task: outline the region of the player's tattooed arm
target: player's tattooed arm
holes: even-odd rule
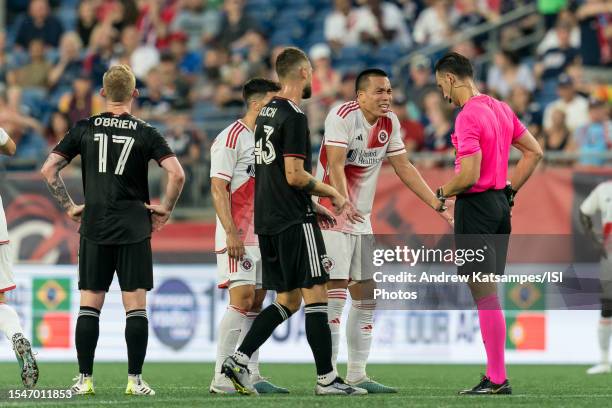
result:
[[[316,181],[312,176],[308,181],[308,182],[303,188],[306,192],[310,193],[313,191],[316,186]]]
[[[45,178],[48,187],[51,193],[65,211],[68,211],[75,204],[71,198],[59,173],[63,168],[67,166],[68,162],[65,158],[55,153],[51,153],[41,169],[41,172]]]

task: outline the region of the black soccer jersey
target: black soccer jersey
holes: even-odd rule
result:
[[[151,236],[151,222],[149,211],[145,208],[144,203],[149,203],[148,178],[148,162],[154,158],[160,165],[163,160],[174,155],[164,138],[155,128],[131,115],[126,113],[116,116],[111,113],[103,113],[78,122],[52,151],[64,157],[69,161],[80,154],[82,162],[82,176],[85,201],[85,207],[80,228],[81,235],[92,242],[110,245],[137,243]]]
[[[255,233],[260,234],[276,234],[295,224],[313,221],[314,215],[310,193],[291,187],[287,182],[285,174],[284,157],[293,156],[304,159],[304,167],[306,171],[311,172],[311,148],[309,131],[306,115],[291,101],[284,98],[276,97],[262,109],[256,121],[255,136],[255,159],[256,163],[255,192]]]

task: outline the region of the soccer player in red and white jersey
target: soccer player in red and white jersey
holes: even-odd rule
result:
[[[610,338],[612,334],[612,181],[607,181],[598,185],[589,195],[580,206],[580,219],[587,232],[601,250],[601,284],[602,288],[601,305],[601,317],[598,328],[598,336],[601,355],[600,363],[588,369],[587,374],[596,374],[611,373],[609,358],[609,352]],[[592,218],[598,211],[601,215],[602,233],[602,240],[594,232]]]
[[[217,216],[215,243],[215,252],[217,253],[218,287],[229,289],[229,305],[220,323],[215,374],[210,386],[210,393],[234,393],[235,389],[230,380],[221,373],[221,363],[235,351],[236,346],[248,332],[253,321],[260,311],[266,292],[261,287],[261,259],[257,236],[254,232],[254,191],[255,185],[254,128],[257,115],[280,88],[275,82],[256,78],[248,81],[243,88],[243,97],[248,109],[245,116],[224,129],[216,138],[211,148],[211,188],[213,201]],[[286,389],[275,386],[260,376],[258,366],[258,356],[256,352],[252,357],[249,367],[252,382],[259,393],[287,393]]]
[[[373,381],[366,374],[366,363],[371,345],[375,302],[371,297],[372,279],[362,269],[362,252],[367,251],[368,237],[372,232],[370,217],[379,173],[383,160],[387,158],[402,182],[422,200],[450,221],[450,215],[408,159],[400,133],[400,124],[396,115],[390,111],[392,89],[387,73],[378,69],[369,69],[360,73],[356,80],[356,100],[345,103],[331,110],[325,121],[325,135],[320,151],[316,178],[330,184],[351,201],[364,219],[337,219],[337,225],[322,231],[329,260],[330,280],[328,284],[328,315],[332,338],[332,360],[335,366],[337,358],[340,333],[340,320],[349,288],[352,300],[347,324],[348,362],[346,382],[354,386],[365,389],[370,393],[388,393],[396,390]],[[332,204],[326,199],[320,199],[321,204],[330,209]]]

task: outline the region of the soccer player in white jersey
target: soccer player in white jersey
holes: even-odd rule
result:
[[[601,304],[601,317],[598,327],[598,336],[601,355],[600,363],[588,369],[587,374],[597,374],[610,373],[609,351],[610,339],[612,332],[612,181],[607,181],[598,185],[590,194],[580,206],[580,219],[587,232],[601,251],[601,266],[600,277],[602,289]],[[602,231],[602,239],[594,232],[592,218],[598,211],[601,215]]]
[[[247,107],[247,112],[243,118],[232,123],[217,136],[211,148],[211,188],[213,201],[217,216],[215,243],[215,250],[217,254],[218,288],[229,288],[229,305],[220,323],[215,373],[209,389],[211,393],[234,393],[235,389],[230,380],[221,373],[221,366],[224,360],[234,352],[238,343],[245,336],[261,309],[267,291],[262,289],[261,260],[257,237],[254,232],[254,189],[255,185],[254,128],[256,119],[262,107],[266,105],[280,88],[275,82],[256,78],[248,81],[243,88],[243,97]],[[252,382],[259,393],[288,393],[286,389],[276,386],[260,376],[258,365],[258,354],[254,353],[249,365]]]
[[[371,380],[366,373],[366,364],[371,345],[374,319],[375,301],[371,296],[373,285],[371,278],[362,268],[362,254],[368,250],[368,235],[373,234],[370,217],[379,173],[384,158],[388,159],[401,181],[423,201],[452,223],[452,218],[444,205],[424,181],[419,173],[409,161],[400,134],[400,124],[398,118],[390,109],[392,90],[387,74],[380,69],[367,69],[358,75],[355,86],[357,99],[340,105],[329,112],[325,122],[325,136],[321,147],[316,175],[318,179],[330,184],[351,201],[364,218],[363,223],[356,219],[338,219],[336,226],[322,231],[327,254],[331,260],[329,267],[330,279],[328,283],[328,315],[333,349],[332,360],[335,366],[338,352],[342,311],[345,305],[348,287],[352,300],[346,328],[346,334],[348,346],[348,362],[346,382],[354,386],[365,389],[370,393],[391,393],[397,390]],[[331,208],[331,204],[325,199],[319,199],[322,205]]]
[[[25,387],[30,388],[35,387],[39,373],[36,361],[32,353],[30,342],[26,338],[17,313],[13,308],[6,303],[6,292],[10,291],[16,288],[12,271],[12,263],[6,219],[1,200],[0,198],[0,331],[4,333],[8,340],[11,342],[21,370],[21,375],[22,381]],[[4,129],[0,128],[0,154],[12,156],[16,151],[16,145]]]

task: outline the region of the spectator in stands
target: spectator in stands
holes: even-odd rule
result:
[[[171,31],[180,31],[186,33],[189,39],[187,47],[191,50],[196,50],[208,44],[219,34],[221,19],[220,13],[209,5],[207,0],[185,0],[180,11],[173,21],[171,27]]]
[[[531,92],[535,89],[535,79],[530,69],[526,65],[521,64],[517,54],[508,50],[503,50],[496,53],[494,57],[494,64],[489,70],[487,77],[487,87],[489,91],[498,95],[503,99],[507,98],[514,86],[523,86]]]
[[[355,82],[357,75],[354,73],[348,72],[343,75],[341,79],[336,97],[336,101],[332,102],[331,108],[332,108],[347,101],[356,100],[355,87]]]
[[[187,47],[188,36],[182,32],[174,32],[169,37],[169,51],[177,62],[179,71],[188,79],[192,82],[195,80],[195,75],[201,73],[202,69],[202,57],[198,52],[190,51]]]
[[[137,23],[139,16],[139,11],[136,0],[104,0],[98,6],[96,10],[97,19],[103,24],[108,25],[112,25],[119,33],[127,26],[134,25]],[[152,1],[151,3],[157,3],[157,1]]]
[[[29,62],[17,70],[9,72],[8,78],[10,85],[17,85],[26,88],[33,88],[46,89],[50,72],[52,67],[51,63],[45,58],[45,48],[43,40],[39,38],[34,38],[29,43]]]
[[[602,157],[592,156],[605,153],[612,150],[612,120],[611,122],[607,103],[598,99],[592,98],[589,102],[589,122],[577,128],[574,134],[574,140],[581,155],[578,163],[583,165],[602,166],[606,163],[606,159]]]
[[[177,11],[177,1],[173,0],[167,1],[154,0],[156,1],[141,1],[138,3],[139,7],[139,15],[137,25],[145,43],[153,45],[159,49],[163,49],[167,47],[167,37],[170,32],[170,26]]]
[[[12,68],[14,64],[13,57],[11,53],[7,53],[6,44],[6,32],[0,29],[0,83],[7,83],[7,74]]]
[[[180,161],[183,166],[196,164],[200,161],[201,149],[200,147],[202,138],[200,133],[190,119],[189,115],[184,112],[180,112],[171,116],[166,131],[164,134],[170,147]]]
[[[557,26],[562,26],[569,27],[570,31],[570,38],[569,42],[571,47],[578,49],[580,48],[580,31],[576,23],[576,18],[573,12],[569,10],[562,10],[557,17],[557,24],[552,28],[547,31],[543,39],[539,43],[536,49],[537,55],[543,55],[548,50],[554,48],[559,48],[559,39],[557,31]]]
[[[224,13],[221,19],[221,22],[219,34],[215,40],[224,47],[231,47],[236,46],[240,47],[240,43],[244,38],[245,35],[252,31],[257,31],[258,27],[255,21],[244,13],[244,0],[224,0]]]
[[[158,122],[163,122],[168,118],[175,100],[172,94],[165,94],[163,82],[159,67],[153,67],[148,71],[145,81],[145,86],[140,89],[140,93],[137,100],[138,108],[138,116],[147,121]]]
[[[565,113],[566,119],[566,125],[572,133],[579,127],[588,122],[588,100],[576,92],[572,79],[566,74],[562,74],[559,78],[557,90],[559,98],[547,106],[544,113],[544,128],[550,128],[552,124],[552,112],[558,109]]]
[[[594,67],[612,64],[612,23],[612,2],[605,0],[590,0],[582,3],[575,13],[579,22],[581,41],[581,51],[582,61],[584,65]]]
[[[59,111],[67,114],[72,124],[80,120],[102,112],[104,108],[104,101],[92,88],[92,81],[90,76],[86,72],[82,71],[73,83],[72,91],[63,95],[60,99],[58,106]]]
[[[435,44],[440,43],[449,38],[452,33],[452,27],[451,22],[455,17],[453,8],[448,0],[433,0],[430,6],[423,10],[419,15],[416,21],[413,31],[413,37],[416,43],[420,45]]]
[[[421,54],[418,54],[410,60],[410,76],[411,82],[406,89],[406,93],[409,97],[409,107],[413,117],[417,117],[420,121],[424,115],[424,99],[425,95],[432,91],[437,91],[437,87],[433,79],[431,69],[431,63],[430,59]]]
[[[114,56],[114,47],[118,32],[113,27],[108,25],[98,24],[92,32],[86,56],[84,60],[84,70],[89,73],[95,87],[98,88],[102,86],[102,79],[104,74],[110,65],[110,63]]]
[[[63,30],[62,25],[58,18],[50,14],[50,8],[47,0],[31,0],[28,9],[28,14],[18,28],[15,41],[16,45],[20,46],[25,49],[27,49],[31,40],[35,38],[42,39],[44,44],[54,48],[58,46]]]
[[[70,119],[67,114],[58,111],[54,111],[51,116],[49,123],[45,132],[45,138],[47,142],[48,152],[49,152],[60,142],[71,127]]]
[[[121,33],[120,54],[125,63],[131,66],[134,74],[138,80],[143,81],[148,71],[153,67],[158,65],[160,60],[159,51],[154,46],[147,44],[141,42],[141,35],[136,26],[130,25],[124,27]],[[119,62],[113,59],[110,63],[111,67]]]
[[[537,78],[542,81],[546,81],[552,79],[556,79],[559,75],[565,71],[567,67],[576,61],[579,57],[579,50],[571,46],[570,39],[571,27],[564,23],[556,26],[556,30],[558,46],[550,48],[540,56],[537,64],[535,65],[534,70]]]
[[[424,130],[422,124],[415,120],[411,119],[408,113],[407,99],[402,93],[395,92],[392,101],[392,111],[399,117],[401,137],[404,142],[407,151],[410,152],[420,151],[423,147],[424,141]]]
[[[394,4],[388,1],[376,0],[367,0],[366,5],[357,10],[355,23],[353,28],[356,32],[361,43],[370,43],[376,45],[383,43],[391,42],[399,45],[405,48],[409,47],[412,42],[400,9]]]
[[[448,103],[442,100],[439,91],[431,91],[424,96],[425,115],[427,122],[424,131],[424,150],[435,152],[443,153],[447,152],[453,148],[451,139],[452,121],[452,111]]]
[[[162,55],[159,66],[165,94],[173,100],[173,109],[186,109],[190,107],[190,84],[179,71],[175,57],[167,53]]]
[[[547,29],[548,29],[554,26],[557,19],[558,13],[567,5],[567,0],[537,0],[538,12],[544,17],[544,21]]]
[[[82,0],[79,4],[78,10],[77,31],[83,45],[86,47],[89,45],[90,38],[93,31],[97,23],[97,19],[96,18],[94,0]]]
[[[312,97],[317,98],[318,102],[323,104],[327,110],[333,99],[338,90],[340,82],[340,76],[333,68],[331,64],[331,51],[327,44],[321,43],[313,46],[310,50],[310,59],[313,66],[312,89]]]
[[[48,84],[50,88],[54,90],[65,91],[71,87],[73,82],[78,76],[82,69],[82,57],[81,59],[82,43],[78,33],[72,31],[64,33],[61,39],[59,49],[59,59],[49,72],[48,79]]]
[[[544,130],[542,139],[540,137],[540,142],[544,151],[566,152],[573,150],[571,134],[566,124],[566,116],[564,112],[556,108],[551,114],[551,125]]]
[[[458,14],[454,20],[452,25],[455,32],[464,32],[487,21],[484,14],[480,11],[476,0],[457,0],[455,3]],[[488,36],[487,34],[482,34],[474,38],[475,43],[481,48],[484,46]]]
[[[11,86],[0,91],[0,127],[4,127],[3,123],[6,124],[11,124],[12,128],[20,128],[23,132],[30,131],[35,133],[42,134],[44,130],[42,124],[35,118],[24,111],[21,97],[22,93],[21,88],[15,86]]]
[[[508,103],[519,119],[537,139],[542,131],[542,109],[539,103],[533,101],[532,93],[524,87],[520,86],[516,86],[512,90],[508,99]]]
[[[215,93],[213,97],[213,101],[218,109],[237,108],[243,107],[243,102],[240,96],[229,84],[225,83],[220,83],[217,87]]]
[[[334,0],[334,10],[327,15],[324,24],[324,32],[325,38],[332,48],[337,51],[344,46],[354,46],[359,44],[359,38],[358,34],[355,30],[355,26],[357,22],[358,14],[357,9],[352,6],[351,0]]]

